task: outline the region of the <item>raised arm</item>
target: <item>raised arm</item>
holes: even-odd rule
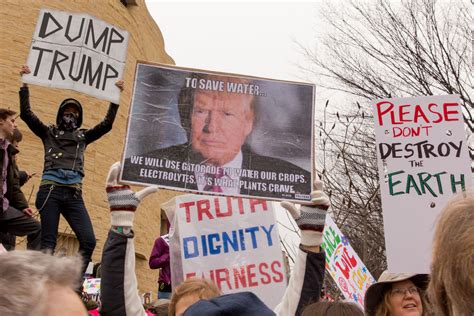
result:
[[[301,238],[295,264],[292,271],[289,283],[284,295],[281,303],[276,307],[275,311],[279,316],[300,315],[306,305],[319,299],[324,278],[325,268],[325,253],[321,251],[322,237],[326,216],[326,212],[330,205],[329,200],[322,190],[322,182],[318,180],[314,184],[315,190],[311,194],[311,205],[303,205],[297,208],[293,203],[287,202],[282,202],[281,205],[290,212],[301,231]]]
[[[120,163],[116,163],[110,167],[106,188],[111,214],[111,228],[104,246],[102,257],[101,300],[102,304],[101,310],[101,314],[115,316],[146,316],[137,288],[137,281],[135,271],[135,260],[134,235],[132,229],[136,209],[141,200],[150,194],[158,190],[156,186],[148,187],[136,193],[131,190],[129,186],[117,184],[117,179],[120,168]]]
[[[84,132],[85,138],[87,144],[91,143],[95,141],[107,133],[111,130],[119,107],[119,105],[114,103],[110,103],[109,108],[105,117],[104,120],[92,128]],[[121,80],[114,83],[121,92],[124,88],[124,82]]]
[[[20,100],[20,117],[28,126],[33,133],[39,137],[42,138],[47,134],[48,128],[33,112],[31,109],[29,99],[29,89],[27,84],[23,84],[20,88],[19,94]],[[31,72],[28,66],[23,65],[20,71],[20,76],[23,76],[23,74],[28,74]]]

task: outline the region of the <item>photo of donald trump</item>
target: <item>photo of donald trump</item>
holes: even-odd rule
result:
[[[299,122],[290,122],[283,133],[291,138],[280,143],[279,131],[271,126],[279,117],[288,114],[274,103],[281,98],[269,97],[285,86],[294,93],[295,87],[289,84],[276,85],[272,82],[245,77],[158,68],[141,73],[135,90],[124,157],[122,180],[135,183],[149,183],[194,192],[211,192],[217,194],[236,196],[252,196],[287,199],[305,200],[311,190],[311,185],[312,141],[311,143],[313,86],[297,86],[297,91],[302,94],[295,97],[305,101],[304,106],[286,110],[295,112],[308,111],[299,115]],[[299,125],[296,137],[292,134],[295,124]],[[286,151],[286,160],[273,153],[282,153]],[[146,146],[139,146],[140,138],[146,142]],[[300,165],[290,162],[288,158],[299,161]]]

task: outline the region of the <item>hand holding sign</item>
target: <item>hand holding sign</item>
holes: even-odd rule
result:
[[[20,77],[21,77],[25,74],[30,74],[31,72],[30,67],[26,65],[22,65],[22,66],[19,73],[20,73]],[[23,86],[26,87],[28,86],[27,83],[23,83]]]
[[[117,104],[120,97],[120,92],[114,88],[113,81],[123,78],[129,37],[128,32],[88,14],[75,13],[41,8],[26,63],[31,67],[31,72],[23,77],[23,82],[49,87],[75,90]]]
[[[106,188],[111,214],[111,225],[117,227],[133,227],[134,213],[139,204],[144,198],[150,194],[158,191],[158,186],[150,186],[136,193],[132,191],[128,185],[118,185],[117,179],[121,166],[120,162],[116,162],[111,166],[107,177]]]
[[[317,179],[314,183],[315,190],[311,192],[311,205],[302,205],[298,208],[293,203],[285,201],[281,202],[281,206],[288,210],[294,219],[301,231],[301,245],[313,247],[314,246],[319,247],[322,243],[322,233],[324,228],[327,210],[330,206],[330,201],[326,194],[322,191],[323,187],[323,182]]]
[[[120,90],[120,92],[123,92],[124,88],[124,81],[122,80],[118,80],[120,81],[116,81],[115,84]]]
[[[27,74],[31,73],[31,71],[29,67],[30,66],[24,65],[23,64],[20,70],[20,76],[23,76],[23,74]]]

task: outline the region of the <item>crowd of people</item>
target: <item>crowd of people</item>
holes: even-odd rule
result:
[[[80,296],[82,276],[92,256],[96,242],[93,227],[82,197],[82,184],[86,147],[111,130],[118,108],[118,104],[111,104],[103,121],[89,129],[81,129],[83,110],[80,101],[70,98],[60,103],[55,125],[45,125],[31,110],[28,86],[24,84],[20,89],[20,117],[44,145],[44,168],[35,204],[41,220],[36,221],[20,186],[33,175],[19,171],[16,161],[20,137],[16,124],[17,113],[8,109],[0,109],[0,154],[2,190],[2,209],[0,213],[0,238],[9,251],[0,255],[0,315],[88,315]],[[315,180],[310,203],[299,206],[291,202],[280,203],[293,218],[300,231],[300,241],[295,263],[285,292],[280,303],[272,310],[252,292],[225,294],[210,280],[191,277],[180,284],[171,284],[169,235],[163,235],[156,239],[149,261],[150,269],[160,269],[157,292],[158,302],[152,308],[155,315],[260,315],[368,315],[372,316],[427,315],[474,315],[474,193],[469,191],[455,196],[443,210],[436,226],[433,244],[431,275],[391,273],[387,271],[366,291],[364,311],[358,305],[345,301],[319,302],[325,274],[325,253],[321,248],[323,230],[330,202],[323,190],[321,181]],[[117,183],[121,164],[116,162],[110,169],[106,181],[106,191],[110,208],[110,229],[102,252],[101,277],[100,315],[149,315],[151,311],[144,307],[137,289],[133,225],[139,204],[147,196],[159,190],[155,185],[134,193],[128,185]],[[213,118],[220,112],[211,106],[207,95],[202,95],[198,116],[203,116],[201,128],[197,117],[193,125],[198,129],[195,144],[204,148],[201,154],[210,164],[215,160],[225,164],[237,157],[242,163],[242,139],[230,151],[230,157],[224,156],[225,146],[218,147],[219,156],[213,157],[211,135],[218,132]],[[74,257],[54,256],[60,215],[66,219],[79,241],[79,254]],[[16,236],[27,236],[27,251],[14,250],[15,243],[11,238]],[[29,67],[23,66],[19,74],[30,73]],[[125,84],[120,81],[115,84],[122,91]],[[244,139],[252,129],[245,127]]]

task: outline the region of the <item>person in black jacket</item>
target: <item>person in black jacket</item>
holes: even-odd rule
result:
[[[30,178],[36,174],[34,173],[29,173],[23,170],[19,170],[17,163],[17,156],[16,154],[12,156],[12,163],[14,167],[15,171],[13,172],[18,173],[19,184],[21,188],[26,182],[28,182]],[[0,243],[2,243],[6,250],[10,251],[15,249],[16,245],[16,236],[13,234],[5,232],[0,232]],[[17,150],[19,150],[19,144],[22,139],[22,134],[17,127],[13,132],[13,133],[9,140],[12,146]]]
[[[57,237],[60,214],[64,217],[74,232],[79,242],[79,250],[83,257],[85,269],[92,256],[96,243],[93,227],[82,197],[82,180],[84,176],[84,153],[87,145],[97,140],[111,130],[119,105],[111,103],[104,120],[91,129],[80,129],[83,119],[83,111],[80,102],[72,98],[65,99],[60,105],[57,114],[56,125],[45,125],[33,112],[30,107],[28,86],[24,83],[20,90],[20,117],[26,123],[33,133],[42,140],[44,147],[44,168],[40,186],[36,200],[36,206],[40,213],[42,226],[41,243],[41,249],[53,252],[56,246]],[[30,73],[29,66],[22,66],[20,75]],[[122,91],[123,89],[123,81],[118,81],[115,85]]]
[[[27,235],[27,248],[37,250],[40,245],[40,237],[41,227],[39,222],[32,218],[33,212],[20,188],[20,183],[18,171],[14,161],[13,156],[18,153],[18,149],[11,145],[10,140],[16,128],[15,117],[16,112],[6,109],[0,109],[0,177],[1,189],[0,202],[3,204],[0,212],[0,232],[4,233],[8,233],[15,236],[23,236]]]
[[[14,158],[15,164],[18,168],[19,178],[21,188],[24,184],[26,184],[35,174],[36,176],[36,172],[31,172],[31,173],[24,170],[20,170],[17,163],[17,155],[15,155]],[[18,151],[19,149],[19,143],[23,140],[23,136],[20,130],[18,129],[19,128],[15,129],[11,139],[11,143]]]

